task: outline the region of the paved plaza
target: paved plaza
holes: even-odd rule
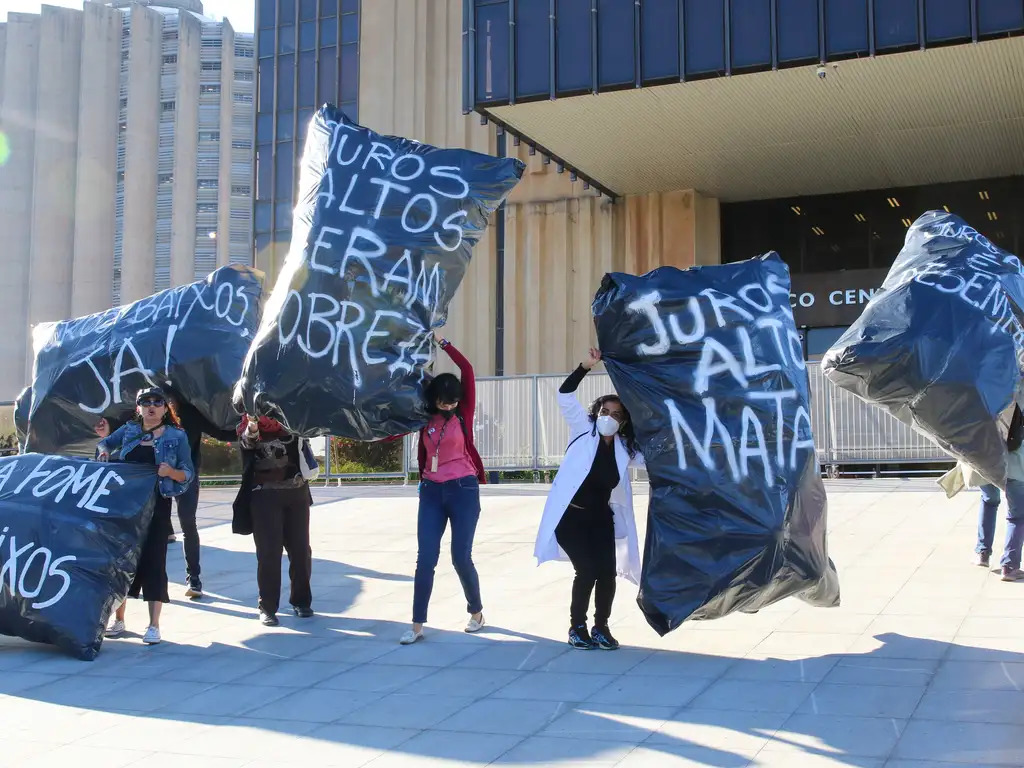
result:
[[[465,606],[459,583],[444,555],[438,571],[427,639],[409,648],[397,644],[411,611],[416,502],[411,489],[318,489],[312,524],[316,619],[283,616],[281,628],[265,629],[256,620],[255,558],[251,538],[234,536],[223,523],[232,493],[204,490],[203,579],[209,596],[198,604],[185,600],[180,545],[174,545],[170,562],[173,603],[164,610],[162,645],[144,647],[145,604],[129,605],[129,637],[107,642],[94,663],[76,661],[48,648],[0,638],[0,766],[255,768],[262,766],[518,766],[579,765],[627,768],[876,766],[892,768],[1024,766],[1024,584],[1009,584],[971,564],[977,493],[947,501],[931,480],[829,482],[830,545],[843,590],[843,607],[826,611],[790,599],[758,613],[685,626],[662,640],[647,626],[634,602],[635,589],[621,581],[612,629],[625,648],[617,652],[571,650],[565,642],[571,571],[560,563],[536,567],[530,553],[543,502],[542,490],[507,486],[487,488],[475,551],[489,628],[476,637],[464,634]],[[642,523],[648,497],[639,496],[637,512]]]

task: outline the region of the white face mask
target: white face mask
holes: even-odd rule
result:
[[[597,430],[602,436],[609,437],[618,433],[620,429],[620,425],[613,417],[606,415],[602,415],[597,418],[596,422]]]

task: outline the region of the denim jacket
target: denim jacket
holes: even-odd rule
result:
[[[194,470],[191,458],[191,451],[186,434],[183,430],[167,425],[162,434],[154,440],[155,460],[156,465],[166,463],[173,468],[184,471],[186,476],[185,483],[179,483],[168,477],[159,477],[158,484],[160,494],[168,498],[182,495],[190,486],[194,476]],[[116,451],[122,459],[142,442],[144,431],[138,421],[131,421],[118,429],[99,443],[97,450],[112,454]]]

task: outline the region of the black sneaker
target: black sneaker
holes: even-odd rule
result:
[[[977,565],[984,568],[990,568],[990,554],[986,553],[979,553],[977,560]]]
[[[296,616],[300,618],[310,618],[314,616],[314,611],[309,607],[299,607],[293,606],[293,611]]]
[[[592,633],[593,642],[600,648],[606,650],[615,650],[620,647],[619,643],[611,634],[607,626],[602,627],[594,626]]]
[[[198,580],[191,580],[187,582],[187,587],[185,592],[185,596],[193,600],[197,600],[203,597],[203,591],[201,582]]]
[[[574,648],[584,650],[590,650],[597,647],[590,635],[585,625],[580,625],[570,629],[568,637],[568,643]]]
[[[259,618],[262,625],[269,627],[275,627],[279,626],[279,621],[276,615],[267,613],[261,609],[259,613]]]

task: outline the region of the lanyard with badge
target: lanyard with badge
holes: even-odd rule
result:
[[[455,417],[454,416],[446,420],[440,431],[437,441],[435,443],[435,451],[431,461],[431,468],[430,470],[433,474],[438,472],[440,448],[448,426]],[[436,430],[436,427],[432,427],[428,432],[428,436],[433,434]]]

